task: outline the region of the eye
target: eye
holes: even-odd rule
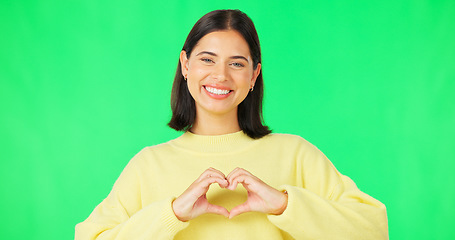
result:
[[[201,58],[201,61],[205,63],[213,63],[215,62],[211,59],[207,58]]]
[[[244,65],[244,64],[238,62],[235,62],[231,63],[232,66],[240,68],[245,66]]]

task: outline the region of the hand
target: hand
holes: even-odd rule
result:
[[[223,207],[211,204],[207,201],[206,194],[209,189],[210,185],[214,183],[218,183],[221,188],[225,188],[229,185],[223,173],[213,168],[209,168],[201,174],[201,176],[194,182],[176,199],[173,201],[172,206],[174,213],[179,220],[184,221],[188,221],[206,213],[213,213],[229,217],[229,211]]]
[[[234,190],[240,182],[248,192],[248,198],[246,202],[231,209],[229,217],[230,219],[242,213],[253,211],[262,212],[268,214],[273,214],[278,215],[283,213],[287,206],[287,202],[288,198],[286,194],[268,185],[258,178],[249,172],[241,168],[236,168],[226,178],[229,183],[227,189]]]

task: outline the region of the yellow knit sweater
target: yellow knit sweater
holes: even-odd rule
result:
[[[388,239],[388,231],[386,210],[383,204],[359,190],[351,179],[339,173],[328,159],[317,148],[298,136],[281,134],[271,134],[255,141],[242,132],[216,136],[202,136],[187,132],[178,138],[156,146],[144,148],[132,159],[121,174],[107,198],[98,205],[87,219],[76,226],[75,239],[192,239],[321,239]],[[237,167],[244,168],[271,186],[288,192],[288,208],[280,215],[269,215],[255,212],[245,213],[231,219],[216,214],[204,214],[188,222],[180,222],[173,213],[171,202],[177,197],[209,167],[217,169],[227,175]],[[247,197],[246,191],[240,183],[235,191],[222,189],[214,183],[206,194],[209,202],[222,206],[229,210],[245,201]]]

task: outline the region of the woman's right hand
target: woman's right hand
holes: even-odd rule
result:
[[[201,176],[194,182],[177,198],[173,201],[172,206],[174,213],[178,219],[185,222],[195,218],[203,214],[208,213],[212,213],[222,215],[229,218],[229,211],[223,207],[211,204],[207,201],[206,194],[209,189],[210,185],[214,183],[218,183],[221,188],[226,188],[229,184],[224,174],[218,170],[213,168],[209,168],[201,174]]]

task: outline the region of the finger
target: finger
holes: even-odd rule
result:
[[[227,177],[223,174],[225,173],[223,173],[219,170],[212,167],[209,168],[209,169],[219,174],[221,177],[225,178]]]
[[[213,176],[219,177],[225,179],[225,175],[220,171],[216,169],[212,168],[210,168],[206,170],[201,174],[202,175],[198,178],[201,179],[202,179]]]
[[[210,167],[210,168],[206,170],[205,174],[209,174],[205,176],[208,177],[218,177],[223,180],[224,180],[223,183],[218,183],[221,188],[226,188],[229,184],[227,180],[226,179],[225,175],[220,171],[214,168]]]
[[[229,215],[229,219],[231,219],[236,216],[246,212],[250,212],[251,210],[250,206],[249,206],[248,202],[246,202],[242,204],[235,207],[231,210]]]
[[[261,212],[274,214],[278,215],[282,213],[287,207],[288,198],[286,194],[268,185],[259,179],[253,176],[241,175],[234,179],[234,183],[241,183],[249,193],[248,203],[249,211],[257,211]],[[250,201],[250,193],[256,196],[255,200]],[[234,209],[230,211],[232,215]],[[236,214],[237,209],[233,214]]]
[[[218,183],[218,184],[221,188],[225,188],[228,187],[229,184],[227,180],[223,178],[216,176],[209,176],[206,178],[201,180],[199,184],[200,184],[200,187],[205,188],[207,188],[206,192],[207,191],[209,186],[214,183]]]
[[[210,174],[204,179],[201,181],[206,181],[208,179],[217,179],[216,181],[221,188],[225,188],[228,187],[229,183],[228,182],[222,173],[220,174],[215,173],[214,175]],[[212,181],[210,181],[210,184],[215,183]]]
[[[244,169],[242,168],[236,167],[238,168],[236,168],[230,172],[226,178],[228,179],[231,178],[236,175],[241,174],[252,174],[250,173]]]
[[[212,213],[224,216],[228,218],[230,215],[228,210],[223,207],[215,205],[209,203],[206,210],[207,213]]]
[[[227,188],[229,186],[229,182],[225,179],[223,179],[222,182],[223,183],[219,183],[218,181],[218,185],[222,188]]]
[[[249,172],[241,168],[236,168],[230,173],[226,179],[228,180],[229,184],[228,189],[233,190],[237,187],[238,183],[238,181],[235,181],[239,176],[244,175],[250,174],[251,175]]]
[[[184,197],[188,199],[193,199],[190,201],[195,201],[201,196],[205,194],[209,189],[210,185],[214,183],[219,183],[220,187],[224,188],[228,186],[228,182],[225,179],[217,177],[207,177],[207,178],[194,182],[182,195],[182,197]]]
[[[238,168],[236,168],[229,173],[226,177],[228,179],[236,172],[241,168],[236,167]]]
[[[237,168],[235,169],[229,173],[227,177],[225,178],[229,180],[230,179],[234,178],[239,175],[245,175],[254,176],[253,174],[246,170],[242,168]]]
[[[240,182],[245,188],[245,189],[249,190],[249,185],[255,183],[255,178],[252,176],[240,174],[240,175],[233,176],[229,181],[229,185],[227,188],[230,190],[235,190],[235,189],[238,185]]]

